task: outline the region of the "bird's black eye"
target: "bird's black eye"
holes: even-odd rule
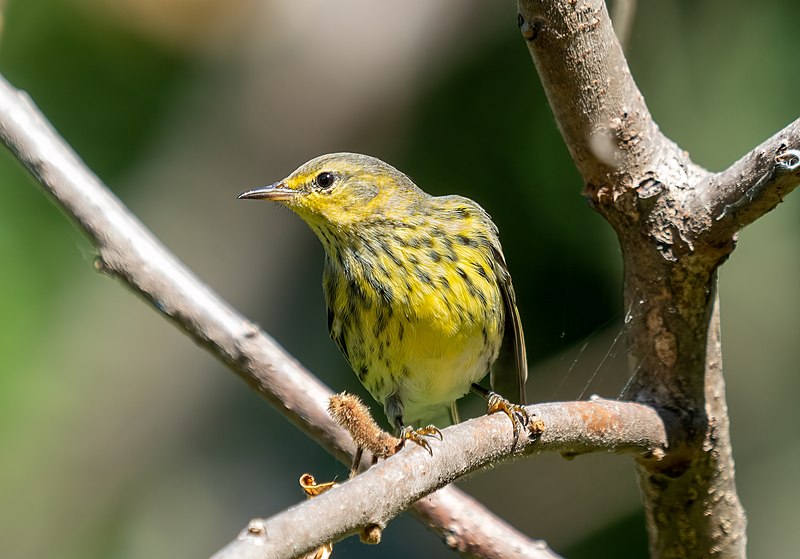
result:
[[[318,187],[322,189],[328,189],[333,185],[335,181],[335,177],[333,173],[329,172],[322,172],[315,177],[315,182]]]

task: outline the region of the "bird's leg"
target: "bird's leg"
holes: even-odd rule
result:
[[[350,476],[348,477],[352,478],[355,477],[358,473],[363,454],[363,447],[357,446],[356,450],[351,467]]]
[[[387,415],[394,424],[401,442],[400,447],[404,446],[405,442],[409,440],[412,441],[425,449],[432,455],[432,450],[428,442],[425,437],[432,437],[442,440],[442,436],[441,432],[437,427],[430,425],[416,429],[410,426],[405,426],[402,417],[403,407],[402,402],[396,394],[392,394],[387,399],[385,403],[385,410]]]
[[[428,425],[428,426],[415,429],[410,426],[403,426],[400,430],[399,436],[401,440],[400,446],[404,446],[405,441],[410,440],[422,447],[432,455],[432,450],[428,442],[425,437],[432,437],[442,440],[442,435],[440,430],[436,427],[432,425]]]
[[[513,431],[515,442],[518,438],[520,429],[528,426],[530,422],[530,415],[524,406],[513,403],[497,393],[490,391],[475,383],[472,383],[472,390],[483,397],[487,400],[487,415],[501,411],[506,414],[511,421],[513,426]]]

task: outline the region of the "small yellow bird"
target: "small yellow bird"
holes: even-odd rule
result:
[[[495,391],[524,404],[527,367],[523,333],[511,280],[498,237],[498,230],[487,213],[475,201],[459,196],[431,196],[419,189],[406,175],[376,158],[352,153],[327,154],[307,162],[282,181],[241,194],[238,198],[276,200],[298,214],[318,236],[325,249],[323,288],[328,310],[328,331],[367,390],[383,406],[390,422],[407,438],[427,447],[422,436],[440,434],[432,425],[415,431],[408,426],[444,420],[449,409],[453,422],[458,420],[454,402],[472,389],[489,398],[489,412],[503,410],[514,422],[515,435],[528,418],[523,408],[477,385],[497,360],[505,334],[510,339],[516,364],[492,373],[491,384]]]

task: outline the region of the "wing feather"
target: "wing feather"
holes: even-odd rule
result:
[[[520,315],[517,307],[514,289],[502,250],[497,246],[492,246],[493,252],[496,277],[502,294],[505,318],[505,330],[501,357],[491,371],[490,382],[493,390],[516,403],[526,404],[525,384],[527,379],[528,373],[526,350]],[[510,359],[503,358],[509,351],[513,351],[513,364],[507,363]]]

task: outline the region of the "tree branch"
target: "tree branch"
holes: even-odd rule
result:
[[[586,185],[584,195],[618,232],[624,261],[624,295],[633,379],[630,392],[635,400],[651,404],[683,425],[670,440],[669,454],[662,461],[637,460],[653,557],[743,557],[745,553],[745,516],[736,492],[719,338],[719,305],[716,295],[716,270],[734,248],[737,230],[773,208],[798,182],[798,131],[796,122],[724,172],[714,175],[694,164],[687,154],[660,132],[635,84],[602,1],[518,0],[520,26],[560,129]]]
[[[655,166],[675,166],[671,171],[684,181],[703,173],[701,169],[692,164],[681,150],[661,133],[651,116],[643,98],[632,77],[603,2],[599,0],[573,2],[550,0],[518,0],[519,20],[521,31],[534,62],[560,130],[578,168],[585,180],[590,200],[604,201],[616,199],[623,189],[645,179],[647,172]],[[662,183],[676,182],[664,176]]]
[[[800,120],[799,118],[754,149],[724,171],[710,176],[695,187],[695,193],[688,200],[683,213],[688,216],[694,216],[695,238],[698,243],[719,245],[721,241],[733,239],[740,230],[777,206],[800,182]]]
[[[484,416],[444,429],[442,442],[431,440],[432,455],[414,444],[347,482],[313,499],[297,505],[267,520],[255,520],[233,541],[216,555],[213,559],[243,559],[247,558],[282,559],[299,556],[328,542],[334,542],[373,524],[384,526],[413,502],[471,472],[534,453],[553,451],[571,455],[597,451],[627,453],[654,460],[662,456],[667,445],[667,428],[654,409],[634,403],[597,399],[590,401],[566,402],[535,405],[527,408],[537,426],[532,437],[513,442],[511,422],[502,413]],[[555,554],[533,541],[526,549],[496,549],[492,556],[554,558]]]
[[[96,269],[118,278],[198,343],[222,361],[301,430],[346,464],[351,462],[355,448],[347,432],[331,420],[326,411],[331,391],[291,357],[270,337],[231,308],[175,258],[124,206],[81,161],[52,128],[26,95],[0,77],[0,138],[21,163],[26,166],[51,197],[86,234],[98,250]],[[413,505],[414,513],[453,547],[475,549],[492,558],[490,542],[497,537],[521,549],[536,544],[455,487],[445,488]],[[458,528],[469,525],[473,532],[464,535]],[[484,547],[470,545],[471,541],[483,542]],[[454,534],[462,534],[464,542]]]

